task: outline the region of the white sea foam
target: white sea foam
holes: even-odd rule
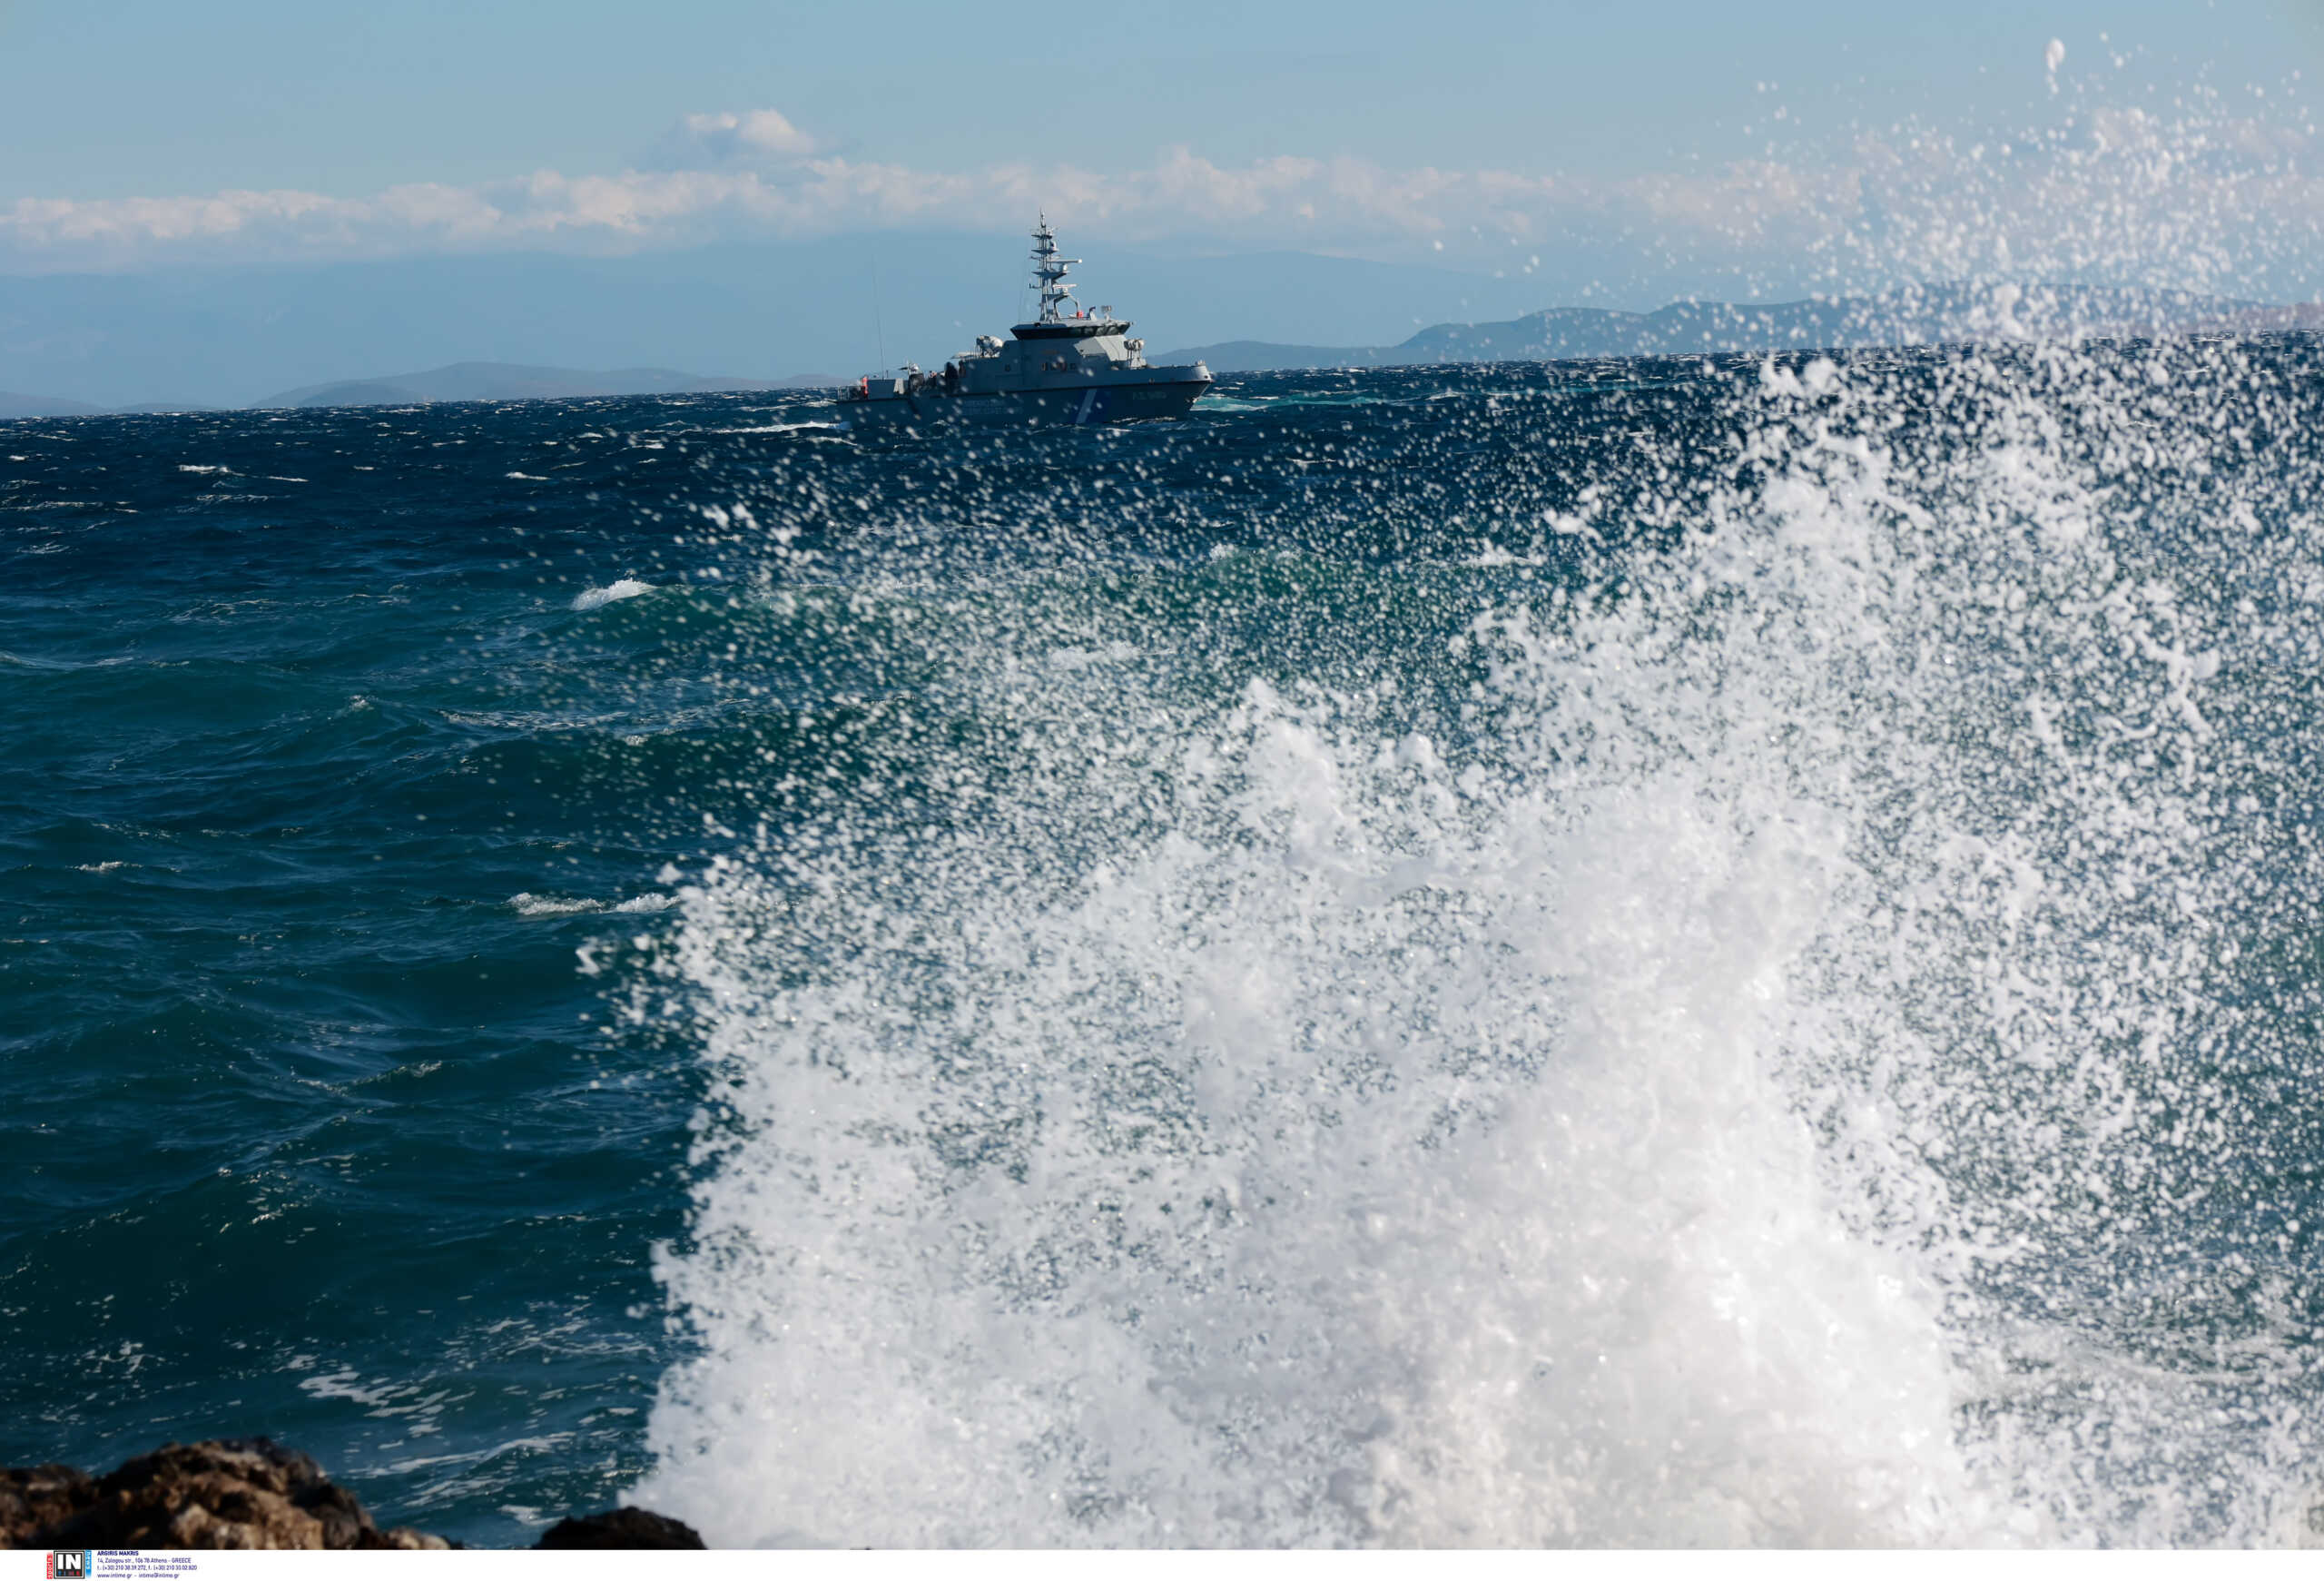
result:
[[[2217,917],[2245,878],[2210,820],[2217,576],[2129,572],[2150,520],[2115,515],[2059,430],[2113,393],[2062,354],[2042,371],[1959,363],[1925,404],[1975,435],[1933,456],[1892,452],[1880,387],[1855,390],[1828,363],[1769,377],[1733,417],[1754,438],[1738,478],[1618,599],[1539,592],[1489,610],[1451,646],[1479,665],[1471,742],[1395,734],[1388,696],[1251,681],[1230,707],[1187,703],[992,647],[995,694],[1049,685],[980,825],[888,842],[881,807],[712,867],[684,891],[675,944],[628,1003],[637,1019],[672,1014],[669,983],[689,983],[716,1082],[699,1129],[693,1234],[655,1268],[697,1346],[663,1381],[640,1501],[691,1519],[717,1545],[1884,1544],[2259,1540],[2280,1529],[2319,1402],[2262,1335],[2257,1394],[2226,1364],[2178,1370],[2118,1348],[2056,1268],[2137,1238],[2134,1195],[2191,1189],[2172,1115],[2221,1112],[2195,1040]],[[2202,385],[2204,353],[2154,351],[2156,370]],[[2237,550],[2313,561],[2294,531]],[[1049,854],[1095,845],[1091,859],[1060,876]],[[1067,652],[1029,615],[1031,653]]]
[[[512,896],[507,904],[520,915],[530,917],[550,917],[564,916],[596,911],[601,908],[602,903],[594,899],[541,895],[525,892]]]
[[[1047,656],[1047,662],[1051,667],[1062,671],[1081,670],[1109,664],[1118,664],[1136,657],[1138,650],[1127,642],[1115,641],[1098,650],[1068,645],[1053,649]]]
[[[621,578],[606,587],[587,588],[572,600],[571,608],[576,611],[593,610],[611,603],[638,597],[655,590],[651,585],[635,579]]]
[[[611,904],[589,898],[537,895],[521,892],[507,903],[520,915],[534,917],[557,917],[602,911],[615,914],[649,914],[670,909],[678,903],[674,895],[650,893]]]
[[[300,1389],[318,1399],[341,1399],[372,1408],[372,1415],[386,1414],[399,1395],[409,1392],[408,1387],[383,1378],[366,1383],[355,1369],[344,1368],[327,1373],[320,1373],[300,1379]]]

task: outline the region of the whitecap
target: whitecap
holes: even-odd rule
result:
[[[2211,1177],[2187,1144],[2191,1099],[2237,1117],[2201,999],[2233,923],[2207,924],[2264,847],[2214,810],[2252,759],[2202,719],[2197,655],[2269,619],[2207,620],[2197,588],[2300,587],[2313,551],[2287,535],[2236,534],[2225,566],[2191,557],[2181,597],[2127,591],[2147,518],[2111,503],[2038,388],[1965,361],[1896,391],[1864,375],[1840,444],[1827,385],[1731,397],[1723,411],[1787,468],[1701,518],[1700,535],[1640,563],[1622,598],[1491,607],[1449,645],[1478,675],[1475,716],[1441,744],[1377,699],[1253,682],[1235,705],[1090,684],[1046,621],[961,646],[960,663],[1044,716],[1024,775],[946,840],[923,807],[868,795],[762,855],[723,857],[687,887],[660,971],[684,975],[731,1121],[702,1142],[688,1250],[661,1254],[655,1273],[694,1343],[665,1377],[646,1437],[657,1467],[630,1496],[735,1546],[798,1532],[878,1544],[1895,1544],[2253,1540],[2273,1499],[2304,1521],[2313,1477],[2292,1284],[2252,1326],[2250,1361],[2159,1367],[2147,1319],[2111,1339],[2103,1303],[2150,1311],[2148,1252],[2053,1329],[2050,1269],[2106,1270],[2091,1243],[2149,1232],[2107,1183]],[[1879,439],[1889,400],[1947,430],[2007,438],[1934,461]],[[2134,707],[2160,744],[2133,773],[2095,728]],[[2114,385],[2063,383],[2065,410],[2102,430]],[[1051,851],[1079,847],[1103,865],[1068,881],[1026,880]],[[1997,631],[1973,680],[1941,642]],[[2289,671],[2306,634],[2256,650]]]
[[[1078,670],[1110,662],[1121,662],[1137,657],[1137,649],[1128,643],[1117,640],[1095,650],[1069,645],[1052,649],[1048,656],[1048,662],[1053,668],[1068,671]]]
[[[576,914],[600,909],[601,903],[593,899],[537,895],[527,892],[521,892],[510,898],[507,904],[520,915],[530,917],[552,917]]]
[[[607,587],[588,588],[575,598],[570,607],[576,611],[591,611],[610,603],[637,597],[654,590],[652,585],[630,578],[620,578]]]

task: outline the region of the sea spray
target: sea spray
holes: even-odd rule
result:
[[[2223,737],[2211,690],[2239,640],[2250,711],[2311,637],[2250,601],[2315,583],[2304,456],[2254,451],[2306,410],[2299,389],[2227,348],[2181,346],[1771,364],[1716,418],[1737,436],[1707,487],[1699,454],[1654,456],[1544,526],[1624,546],[1610,575],[1532,587],[1330,561],[1289,572],[1398,609],[1368,647],[1303,663],[1299,602],[1238,692],[1205,691],[1160,657],[1090,677],[1040,655],[1102,647],[1106,619],[1048,585],[987,598],[956,632],[947,682],[973,750],[915,741],[871,793],[758,830],[685,892],[682,931],[631,998],[636,1017],[697,1017],[715,1095],[700,1120],[693,1234],[658,1266],[695,1349],[665,1381],[645,1497],[731,1543],[1732,1543],[2251,1540],[2291,1497],[2308,1376],[2260,1327],[2219,1315],[2241,1365],[2158,1366],[2120,1312],[2162,1279],[2201,1288],[2211,1267],[2183,1240],[2211,1160],[2209,1224],[2232,1240],[2260,1204],[2215,1165],[2262,1090],[2219,1074],[2219,1041],[2241,1025],[2252,1070],[2288,1055],[2230,1008],[2237,939],[2314,859],[2257,820],[2240,781],[2270,748],[2265,728]]]
[[[805,397],[85,420],[11,439],[13,870],[7,993],[32,1040],[5,1068],[21,1127],[0,1401],[15,1462],[109,1463],[172,1418],[266,1426],[314,1450],[372,1507],[475,1544],[522,1543],[541,1512],[603,1506],[645,1477],[724,1501],[724,1536],[1098,1541],[1826,1538],[2122,1543],[2311,1541],[2319,1325],[2319,604],[2314,347],[2283,338],[1984,351],[1267,375],[1186,422],[880,450],[781,427]],[[176,470],[187,459],[313,482],[231,498]],[[629,581],[652,592],[576,611],[575,596]],[[810,1289],[802,1256],[862,1282]]]

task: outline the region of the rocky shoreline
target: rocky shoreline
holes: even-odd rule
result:
[[[463,1546],[407,1527],[379,1527],[353,1494],[331,1482],[313,1458],[261,1437],[166,1445],[98,1478],[61,1464],[0,1469],[0,1548],[358,1549],[443,1550]],[[675,1519],[630,1507],[563,1520],[542,1536],[537,1548],[704,1548],[699,1534]]]

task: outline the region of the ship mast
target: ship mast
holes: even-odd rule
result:
[[[1064,281],[1069,266],[1082,260],[1059,257],[1054,235],[1042,212],[1032,233],[1034,243],[1030,255],[1034,262],[1033,278],[1041,296],[1038,322],[1058,322],[1063,318],[1061,308],[1070,301],[1074,287]]]

